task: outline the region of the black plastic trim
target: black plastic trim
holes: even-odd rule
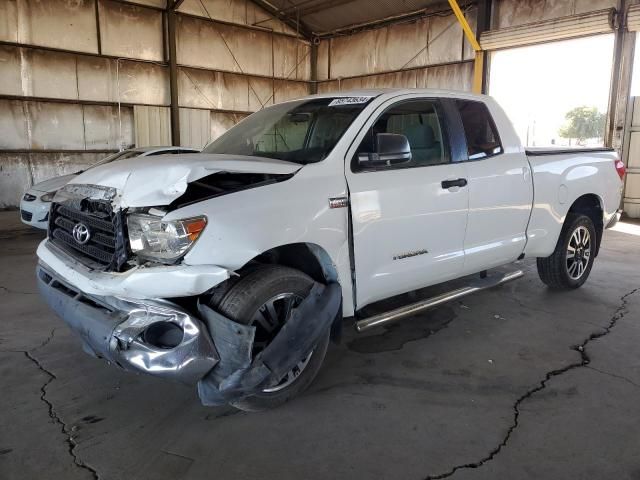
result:
[[[469,159],[465,133],[460,115],[456,105],[456,99],[448,98],[443,98],[441,101],[445,115],[445,119],[447,123],[447,130],[449,135],[449,139],[452,163],[458,163],[470,160]]]
[[[534,151],[525,149],[526,156],[543,156],[563,154],[580,153],[600,153],[615,152],[615,148],[605,147],[599,147],[595,148],[586,148],[564,149],[558,149],[542,150]]]

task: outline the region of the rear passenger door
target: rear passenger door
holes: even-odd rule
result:
[[[466,139],[467,149],[467,167],[469,198],[469,212],[464,244],[465,254],[464,273],[469,274],[515,261],[522,252],[526,242],[526,229],[532,205],[533,189],[529,165],[525,154],[519,146],[503,145],[491,113],[485,102],[459,99],[455,101]]]
[[[356,300],[358,310],[371,302],[460,276],[464,262],[464,239],[467,216],[468,190],[462,186],[450,186],[442,181],[455,182],[466,177],[466,163],[450,161],[460,155],[457,148],[451,148],[446,128],[448,117],[452,114],[439,99],[413,98],[384,104],[368,121],[358,135],[346,160],[345,171],[349,187],[356,283]],[[397,134],[406,136],[411,150],[411,160],[404,163],[368,167],[358,160],[360,155],[376,153],[376,138],[378,134]]]

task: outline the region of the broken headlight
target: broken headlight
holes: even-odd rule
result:
[[[52,192],[50,192],[45,194],[40,197],[40,200],[44,202],[49,202],[53,201],[53,199],[56,193],[56,191]]]
[[[141,257],[163,262],[170,263],[182,257],[190,249],[206,226],[206,216],[198,217],[181,220],[163,221],[160,217],[147,214],[129,214],[127,222],[131,251]]]

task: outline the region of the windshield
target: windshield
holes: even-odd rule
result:
[[[373,97],[341,97],[339,98],[323,98],[290,102],[277,105],[258,111],[228,131],[204,149],[202,153],[228,154],[272,158],[303,164],[318,162],[327,157],[346,130],[357,116]]]

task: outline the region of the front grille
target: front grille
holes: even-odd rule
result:
[[[32,216],[33,216],[32,212],[24,211],[26,210],[21,210],[21,216],[24,221],[28,221],[28,222],[32,220]]]
[[[50,211],[49,228],[49,237],[53,244],[61,248],[87,265],[101,270],[120,271],[126,262],[127,256],[124,233],[120,215],[111,212],[109,207],[106,212],[103,203],[100,208],[92,208],[92,205],[85,200],[80,210],[71,206],[60,204],[53,204]],[[74,237],[74,228],[80,225],[86,227],[88,239],[83,243]]]

